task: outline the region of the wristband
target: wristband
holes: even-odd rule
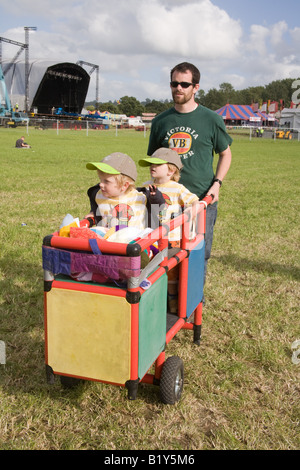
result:
[[[222,182],[220,179],[215,178],[213,181],[214,183],[216,182],[220,183],[219,184],[221,188]]]

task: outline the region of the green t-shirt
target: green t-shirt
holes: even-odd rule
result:
[[[211,185],[214,177],[213,166],[213,160],[214,152],[218,154],[226,149],[232,142],[231,137],[227,134],[223,119],[217,113],[199,105],[195,110],[189,113],[181,113],[172,108],[156,116],[152,122],[151,131],[148,149],[148,155],[152,155],[154,151],[161,147],[168,147],[176,150],[181,157],[183,168],[181,171],[180,183],[186,187],[193,193],[197,195],[200,199],[204,196]]]

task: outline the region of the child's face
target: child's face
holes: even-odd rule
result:
[[[116,179],[114,175],[105,174],[99,172],[100,184],[100,188],[103,195],[107,198],[111,198],[120,196],[124,192],[124,188],[119,186]]]
[[[170,180],[171,176],[173,175],[174,171],[170,171],[169,168],[168,164],[152,164],[150,167],[150,173],[152,178],[154,178],[157,183],[164,183]]]

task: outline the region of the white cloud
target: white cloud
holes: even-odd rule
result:
[[[250,29],[250,35],[248,45],[248,49],[249,49],[258,53],[259,55],[264,56],[267,54],[267,39],[270,35],[270,32],[268,28],[260,25],[252,25]]]
[[[174,56],[178,55],[194,57],[199,59],[204,58],[216,59],[225,55],[228,58],[236,55],[242,33],[241,27],[237,21],[231,19],[226,12],[213,5],[209,0],[196,1],[187,4],[181,3],[177,6],[167,8],[158,1],[148,2],[141,2],[141,6],[137,12],[137,16],[141,29],[141,34],[146,44],[148,44],[151,51]]]
[[[286,22],[284,21],[280,21],[272,26],[270,32],[272,45],[275,47],[279,45],[284,41],[283,36],[288,30],[288,26]]]
[[[291,31],[291,36],[296,43],[297,41],[298,47],[300,44],[300,27],[297,27],[292,30]]]

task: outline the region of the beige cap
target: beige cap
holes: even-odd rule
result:
[[[153,153],[151,157],[145,158],[141,160],[138,162],[140,166],[148,166],[154,164],[160,164],[169,163],[173,164],[180,170],[183,166],[179,155],[176,151],[169,148],[167,148],[163,147],[158,149]]]
[[[90,170],[99,170],[105,173],[112,174],[122,174],[130,177],[134,182],[137,178],[137,171],[135,163],[129,155],[119,152],[115,152],[105,157],[101,162],[91,162],[86,164],[86,168]]]

